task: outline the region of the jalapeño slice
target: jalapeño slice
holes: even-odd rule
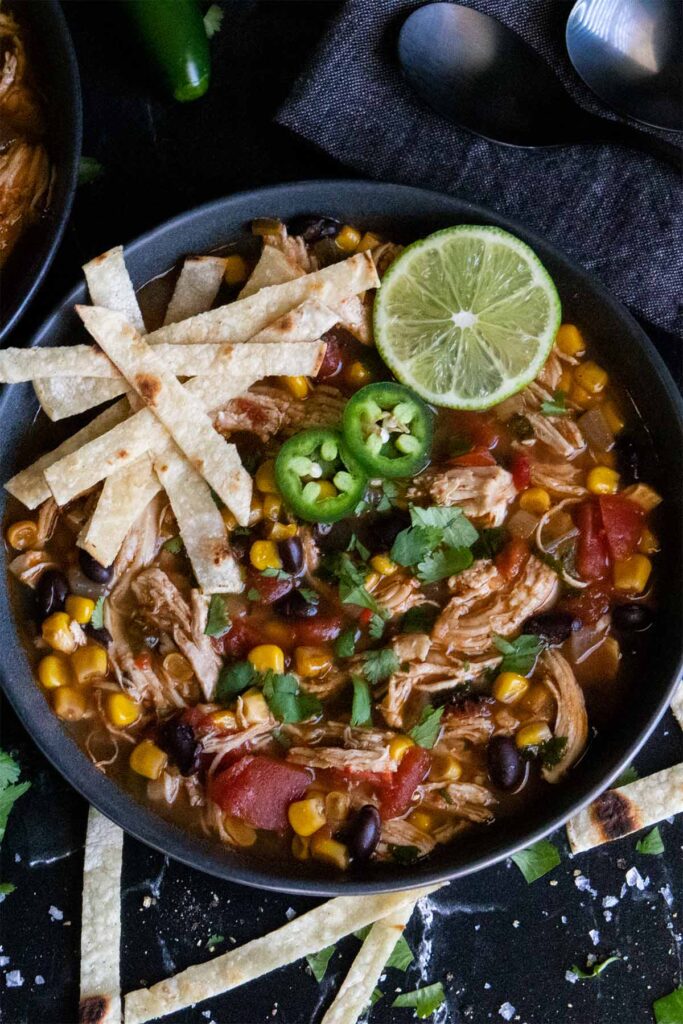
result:
[[[343,416],[343,431],[349,449],[370,476],[388,478],[409,477],[423,469],[428,464],[433,428],[433,415],[426,403],[407,387],[393,382],[378,382],[367,386],[356,392],[346,405]]]
[[[276,459],[275,466],[276,481],[286,504],[298,517],[311,522],[333,522],[351,514],[364,495],[368,476],[353,457],[340,432],[328,429],[309,429],[295,435],[284,443]]]

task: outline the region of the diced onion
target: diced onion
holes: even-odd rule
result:
[[[508,532],[513,536],[522,539],[527,540],[532,537],[538,525],[539,521],[538,517],[526,511],[519,509],[512,514],[507,524]]]
[[[599,406],[588,411],[578,419],[578,424],[588,445],[595,450],[607,452],[612,448],[615,438]]]
[[[609,625],[609,620],[608,616],[604,616],[594,625],[585,627],[572,633],[569,640],[569,655],[574,664],[581,664],[604,643]]]

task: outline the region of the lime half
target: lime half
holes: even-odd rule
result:
[[[390,267],[377,294],[374,315],[375,337],[379,352],[396,377],[434,405],[466,409],[484,409],[519,391],[536,377],[548,357],[561,320],[561,305],[554,283],[531,248],[509,233],[494,227],[464,225],[442,230],[409,246]]]

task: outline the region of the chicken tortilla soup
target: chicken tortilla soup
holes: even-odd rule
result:
[[[369,859],[407,864],[538,799],[549,799],[626,696],[641,634],[651,625],[654,603],[651,573],[658,546],[652,515],[660,500],[634,459],[627,398],[591,350],[591,326],[564,322],[554,283],[530,248],[502,230],[461,224],[406,247],[323,216],[253,222],[251,242],[220,255],[194,256],[135,296],[120,247],[98,257],[84,268],[93,305],[76,307],[85,328],[72,346],[0,352],[0,381],[32,381],[42,407],[53,421],[101,406],[86,425],[5,484],[13,497],[5,531],[17,608],[44,695],[98,767],[166,817],[258,855],[319,861],[340,872]]]

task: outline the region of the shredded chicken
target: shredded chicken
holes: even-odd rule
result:
[[[350,678],[349,672],[337,665],[332,665],[325,674],[317,677],[303,678],[300,682],[300,688],[305,692],[313,695],[324,701],[336,695],[348,686]]]
[[[53,498],[50,498],[41,504],[38,510],[37,527],[37,544],[41,547],[45,545],[51,538],[54,532],[60,512],[59,508]]]
[[[585,449],[585,442],[580,428],[574,420],[568,417],[558,416],[547,416],[542,413],[529,412],[526,417],[532,428],[537,439],[558,455],[570,460]]]
[[[47,552],[41,549],[31,549],[18,555],[10,562],[8,567],[11,573],[17,577],[20,581],[32,588],[36,586],[43,573],[49,569],[56,569],[60,567]]]
[[[465,819],[475,822],[483,822],[491,820],[493,816],[492,808],[497,802],[496,798],[486,787],[470,783],[451,783],[447,785],[440,783],[427,783],[422,787],[425,794],[424,806],[438,811],[446,815]]]
[[[558,388],[563,370],[562,362],[556,348],[554,348],[551,352],[544,366],[536,378],[537,383],[552,393]]]
[[[340,424],[346,400],[338,389],[330,385],[321,384],[311,389],[309,396],[304,400],[292,402],[288,410],[283,429],[284,436],[289,436],[304,429],[323,427],[334,427]]]
[[[404,570],[399,570],[388,576],[380,576],[377,580],[366,583],[366,588],[383,610],[391,619],[403,614],[411,608],[426,602],[427,600],[421,590],[419,581]]]
[[[318,769],[345,769],[352,772],[392,772],[396,770],[398,764],[390,757],[388,747],[381,750],[355,749],[349,749],[337,747],[291,747],[286,758],[291,762]]]
[[[0,153],[0,267],[2,267],[26,227],[38,218],[44,207],[50,183],[50,164],[43,145],[20,140],[12,144],[6,152]]]
[[[234,398],[222,409],[217,412],[214,419],[214,428],[223,435],[238,431],[254,432],[264,444],[279,432],[285,422],[294,400],[276,387],[259,386],[253,388],[244,395]]]
[[[395,243],[385,242],[376,246],[370,251],[377,270],[378,275],[382,277],[392,263],[402,252],[404,247]]]
[[[156,496],[138,518],[127,534],[113,566],[113,579],[117,585],[111,596],[119,597],[126,591],[133,574],[151,563],[158,553],[162,543],[160,525],[167,507],[166,499],[161,494]]]
[[[389,860],[393,859],[392,847],[412,847],[416,848],[420,857],[426,856],[434,849],[436,842],[432,836],[424,832],[404,819],[394,818],[382,823],[380,839],[375,855],[378,860]]]
[[[264,245],[269,245],[281,251],[287,258],[291,262],[305,274],[310,273],[318,269],[318,262],[313,252],[308,247],[302,237],[289,235],[286,225],[280,221],[277,231],[263,237]]]
[[[550,604],[557,597],[558,579],[553,570],[531,554],[519,577],[468,608],[456,597],[450,601],[437,620],[432,634],[434,638],[447,642],[451,649],[469,655],[480,655],[491,649],[494,634],[505,636],[513,635],[528,617]]]
[[[531,459],[530,466],[532,483],[549,491],[553,496],[568,497],[581,497],[587,493],[586,488],[577,483],[581,476],[580,468],[569,463],[544,463]]]
[[[444,470],[434,469],[422,474],[408,491],[409,499],[430,499],[440,506],[457,506],[479,526],[488,527],[500,526],[505,519],[509,504],[517,497],[511,473],[499,466],[456,467]]]
[[[474,745],[479,745],[487,742],[496,729],[492,716],[493,698],[481,697],[469,697],[448,708],[442,719],[443,728],[439,743],[447,749],[451,749],[454,744],[466,741]]]
[[[542,673],[543,681],[557,701],[557,711],[554,727],[554,736],[567,739],[560,759],[554,767],[543,767],[543,775],[548,782],[554,783],[559,781],[580,756],[586,744],[588,735],[588,722],[583,693],[567,660],[556,650],[550,649],[543,652],[539,660],[539,669]]]

